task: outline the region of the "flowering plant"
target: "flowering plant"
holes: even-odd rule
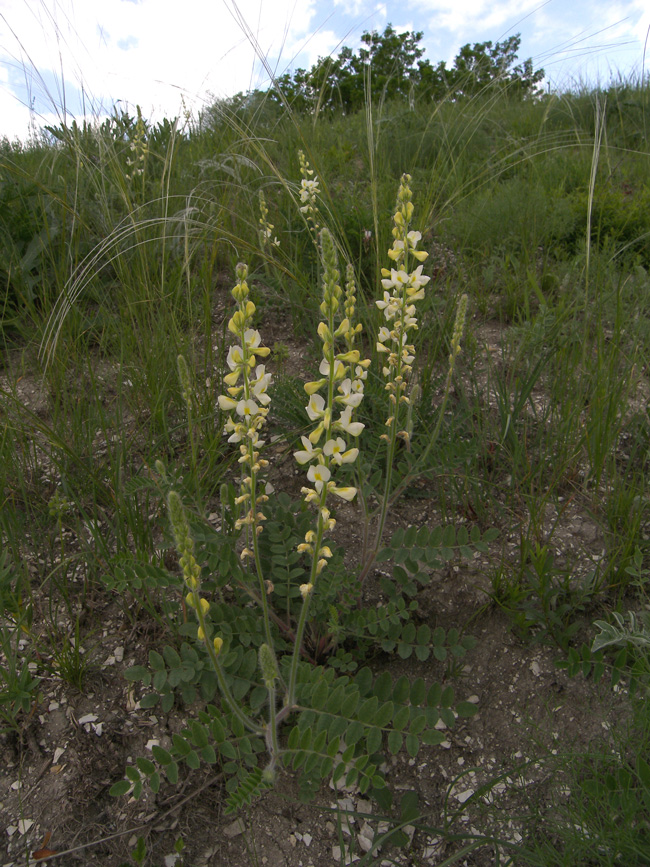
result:
[[[413,582],[426,580],[420,563],[439,564],[456,548],[467,552],[485,545],[479,533],[464,530],[416,528],[398,534],[380,551],[389,504],[406,482],[393,486],[392,473],[398,441],[410,442],[410,406],[415,353],[412,334],[417,327],[416,303],[423,299],[428,279],[422,272],[427,253],[417,249],[422,235],[411,228],[413,209],[409,175],[403,175],[398,194],[389,269],[382,270],[383,298],[375,303],[384,319],[376,341],[388,402],[385,486],[375,513],[374,545],[365,544],[357,571],[348,571],[336,543],[336,503],[367,503],[355,478],[364,424],[355,417],[362,403],[371,361],[362,357],[361,324],[357,321],[354,270],[348,265],[342,289],[334,240],[327,228],[320,229],[322,296],[317,334],[322,348],[317,378],[304,384],[310,428],[293,453],[297,464],[307,471],[300,504],[279,493],[271,501],[264,434],[269,418],[272,378],[261,361],[270,354],[253,322],[257,310],[249,294],[247,266],[238,264],[232,294],[237,306],[227,325],[233,341],[227,352],[223,391],[218,397],[227,442],[237,449],[240,469],[237,491],[222,493],[222,531],[201,535],[208,548],[207,564],[201,566],[181,496],[171,488],[166,498],[184,582],[185,606],[195,614],[195,638],[210,664],[204,667],[192,646],[149,656],[155,677],[136,665],[131,677],[154,685],[154,693],[142,699],[151,707],[160,696],[168,709],[173,683],[197,683],[208,700],[218,692],[220,699],[179,735],[171,750],[154,749],[154,757],[173,783],[181,760],[194,767],[198,750],[207,762],[218,760],[209,740],[214,740],[230,780],[229,810],[235,809],[273,783],[280,763],[302,768],[306,787],[329,776],[373,793],[385,784],[376,756],[384,743],[393,754],[403,747],[414,757],[422,744],[442,741],[439,722],[454,726],[453,691],[402,678],[394,684],[386,671],[378,677],[356,663],[345,646],[353,644],[360,655],[371,648],[427,659],[435,639],[428,625],[415,626],[411,618],[417,607]],[[387,598],[380,609],[364,608],[359,587],[377,559],[395,559],[394,582],[381,583]],[[161,778],[153,762],[139,761],[113,793],[140,792],[146,776],[155,790]],[[462,657],[470,641],[437,629],[435,657]],[[301,154],[302,206],[315,228],[314,198],[318,183]],[[466,298],[462,298],[452,341],[447,391],[460,345]],[[315,615],[324,634],[318,659],[306,645],[305,635]],[[187,365],[179,359],[179,372],[191,422],[191,387]],[[471,715],[475,705],[460,702],[455,715]],[[218,565],[216,594],[212,562]],[[265,752],[264,768],[257,757]]]

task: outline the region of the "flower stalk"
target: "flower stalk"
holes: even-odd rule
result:
[[[412,193],[409,185],[412,176],[404,174],[401,179],[393,221],[393,243],[388,255],[394,266],[382,269],[383,298],[375,303],[383,313],[386,324],[380,328],[376,348],[383,360],[382,373],[386,380],[385,388],[388,394],[390,414],[384,425],[389,429],[381,437],[387,444],[385,482],[373,547],[363,552],[360,580],[364,580],[372,566],[382,538],[390,502],[395,458],[399,439],[408,446],[410,442],[409,417],[411,382],[415,357],[415,347],[408,334],[417,329],[416,302],[424,298],[426,285],[430,278],[422,274],[423,264],[429,254],[417,248],[422,233],[410,229],[413,215]],[[411,270],[413,261],[420,263]]]
[[[352,420],[352,415],[363,399],[363,386],[370,360],[361,360],[359,351],[354,348],[354,336],[360,329],[352,320],[354,313],[354,281],[349,271],[345,300],[339,281],[336,253],[331,233],[324,227],[321,232],[321,252],[323,280],[323,299],[320,306],[322,319],[318,327],[318,334],[322,342],[322,358],[319,368],[320,378],[303,386],[310,399],[305,410],[314,427],[308,436],[301,437],[303,448],[293,454],[300,465],[308,465],[307,480],[313,485],[301,487],[305,502],[316,509],[316,524],[297,549],[311,558],[310,579],[299,588],[303,601],[296,631],[296,641],[291,664],[287,702],[290,706],[294,704],[298,664],[310,606],[319,578],[332,554],[330,547],[324,543],[325,536],[337,524],[328,507],[328,496],[332,494],[350,502],[357,492],[355,487],[338,485],[333,476],[339,466],[355,463],[359,453],[358,447],[349,448],[348,437],[357,438],[365,426]],[[339,342],[344,342],[346,348],[336,349]]]
[[[262,345],[260,333],[252,327],[256,306],[249,298],[250,290],[246,281],[247,265],[239,264],[236,270],[238,282],[231,292],[238,306],[227,326],[238,342],[229,348],[227,363],[230,371],[224,378],[226,393],[219,396],[218,401],[220,409],[229,414],[223,429],[229,442],[239,444],[241,472],[240,492],[234,503],[244,506],[244,516],[236,519],[235,530],[245,529],[245,546],[241,553],[241,559],[252,558],[259,584],[258,596],[262,608],[266,643],[273,647],[267,589],[260,560],[259,537],[266,517],[260,509],[269,498],[261,489],[260,472],[268,466],[268,461],[262,458],[260,452],[264,443],[259,434],[266,422],[270,400],[267,390],[271,382],[271,375],[267,373],[264,364],[257,364],[258,357],[265,358],[271,351]]]

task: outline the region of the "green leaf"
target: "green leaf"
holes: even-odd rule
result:
[[[413,682],[410,691],[410,703],[413,705],[420,705],[424,702],[426,695],[426,686],[424,680],[420,677]]]
[[[401,733],[397,731],[391,731],[388,736],[387,742],[389,751],[392,755],[396,755],[400,751],[402,744],[403,739]]]
[[[138,771],[135,767],[131,766],[126,766],[125,773],[127,777],[132,783],[137,783],[140,779],[140,775]]]
[[[415,647],[415,654],[418,660],[424,662],[430,657],[431,651],[429,647],[424,645],[419,645]]]
[[[400,818],[401,822],[411,822],[419,817],[419,798],[417,792],[411,790],[406,792],[405,792],[400,801]]]
[[[160,786],[160,774],[156,771],[151,777],[149,781],[150,787],[153,793],[156,794],[158,793]]]
[[[109,791],[109,795],[113,797],[120,797],[128,792],[131,788],[131,782],[124,779],[119,781],[112,786]]]
[[[457,704],[455,709],[459,717],[464,718],[468,718],[473,716],[477,714],[479,709],[476,704],[466,701],[462,701]]]
[[[364,734],[364,726],[358,721],[353,721],[350,725],[345,735],[345,741],[347,745],[352,745],[357,743]]]
[[[374,692],[380,701],[385,702],[390,697],[392,685],[392,679],[390,673],[386,670],[376,678],[374,686]]]
[[[221,721],[217,718],[213,718],[210,723],[211,734],[213,738],[217,743],[221,743],[225,739],[226,735],[225,729]]]
[[[153,774],[156,769],[154,763],[147,759],[143,757],[136,757],[136,764],[139,770],[143,773],[149,776]]]
[[[156,670],[153,677],[152,684],[153,688],[158,691],[162,690],[167,680],[167,673],[165,669],[160,670]]]
[[[379,701],[376,695],[366,700],[359,709],[357,715],[362,722],[369,724],[374,723],[379,705]]]
[[[361,696],[367,695],[371,690],[373,682],[373,673],[367,666],[360,669],[356,675],[354,681],[358,688]]]
[[[131,682],[143,681],[145,686],[149,686],[151,682],[151,675],[147,668],[141,665],[135,665],[125,670],[124,675],[125,679]]]
[[[212,745],[209,744],[201,749],[201,758],[208,764],[215,764],[217,760],[215,749]]]
[[[400,641],[397,646],[398,655],[403,659],[407,659],[412,655],[413,651],[413,646],[409,644],[406,644]]]
[[[225,741],[219,745],[219,752],[224,758],[233,759],[237,759],[237,752],[233,744],[229,741]]]
[[[408,678],[404,675],[398,679],[393,691],[393,700],[397,703],[402,704],[408,700],[410,689],[410,683]]]
[[[383,704],[378,710],[374,721],[375,725],[382,728],[387,726],[387,725],[392,718],[394,713],[394,703],[389,701]]]
[[[161,697],[159,693],[150,693],[143,696],[140,700],[140,708],[145,709],[149,709],[155,707],[160,701]],[[173,695],[172,698],[173,701]]]
[[[419,734],[426,728],[427,724],[427,713],[421,713],[411,720],[409,728],[410,733],[415,734]]]
[[[191,750],[185,758],[186,763],[191,769],[195,770],[200,767],[200,760],[197,754],[194,750]]]
[[[165,670],[165,663],[163,658],[160,653],[152,649],[149,653],[149,663],[152,669],[156,671]]]
[[[158,763],[162,765],[169,765],[172,761],[172,757],[170,753],[166,750],[158,745],[154,744],[152,747],[152,752],[153,756]]]
[[[416,541],[417,533],[417,528],[412,525],[407,530],[404,536],[403,547],[407,548],[411,548],[415,545]]]
[[[434,683],[429,689],[427,696],[427,705],[430,707],[437,707],[440,703],[442,692],[442,686],[438,683]]]
[[[332,739],[328,745],[326,751],[329,757],[335,757],[338,751],[340,742],[340,738],[341,737],[337,736]]]
[[[180,667],[181,663],[181,658],[174,648],[168,645],[163,648],[163,657],[167,664],[171,668],[176,668]]]
[[[311,705],[314,709],[319,710],[323,709],[326,704],[329,692],[328,686],[322,679],[313,690],[311,698]]]
[[[449,708],[444,707],[440,707],[439,711],[440,717],[449,729],[453,729],[455,725],[455,717],[453,711]]]
[[[172,744],[178,755],[183,757],[189,753],[191,749],[190,745],[185,738],[175,732],[172,736]]]
[[[440,701],[440,705],[444,708],[449,708],[454,701],[454,691],[452,686],[447,686],[444,690],[441,696]]]
[[[335,688],[329,695],[327,709],[331,714],[335,714],[339,712],[342,703],[345,696],[345,686],[342,684],[338,684]]]
[[[355,714],[360,698],[359,693],[357,691],[350,693],[345,699],[340,710],[341,716],[349,718]]]
[[[381,729],[377,727],[373,727],[368,732],[366,736],[366,748],[369,754],[372,754],[380,750],[382,742],[382,733]]]
[[[398,731],[402,731],[408,723],[410,718],[410,708],[407,706],[401,706],[393,718],[392,727]]]
[[[315,738],[312,745],[312,750],[317,753],[321,753],[324,749],[327,738],[328,731],[324,730],[320,732]]]
[[[170,783],[175,785],[178,781],[178,764],[175,762],[173,762],[165,767],[165,772]]]
[[[208,745],[208,737],[205,728],[197,720],[192,720],[190,723],[191,735],[192,741],[196,747],[200,749]]]
[[[300,739],[299,744],[300,749],[309,749],[311,746],[313,738],[313,735],[311,727],[302,732]]]
[[[407,751],[409,755],[413,758],[417,756],[419,749],[419,741],[416,735],[412,734],[407,734],[405,742]]]

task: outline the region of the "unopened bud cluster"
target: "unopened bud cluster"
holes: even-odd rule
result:
[[[200,596],[200,583],[201,569],[194,555],[194,545],[186,515],[181,499],[177,492],[171,490],[168,495],[168,512],[174,535],[184,581],[189,591],[185,598],[187,606],[195,610],[199,624],[197,634],[198,640],[205,641],[209,638],[207,632],[206,617],[210,608],[208,600]],[[215,651],[219,653],[224,641],[219,637],[215,637],[213,644]]]
[[[260,227],[259,231],[260,243],[263,250],[267,245],[279,247],[280,243],[277,237],[273,235],[274,225],[268,221],[268,209],[264,194],[260,189],[259,196],[259,202],[260,214],[259,223]]]

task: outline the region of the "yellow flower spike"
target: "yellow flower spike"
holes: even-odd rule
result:
[[[197,638],[202,641],[205,640],[205,633],[203,629],[199,625],[197,632]]]
[[[186,604],[190,607],[194,608],[195,606],[194,595],[191,591],[186,596],[185,598]]]
[[[214,638],[213,643],[214,649],[216,654],[219,655],[223,646],[223,639],[218,636]]]
[[[200,605],[202,613],[205,616],[208,612],[210,608],[210,604],[207,599],[206,599],[202,597],[200,599]]]
[[[319,559],[316,568],[316,575],[320,575],[323,569],[327,564],[327,560],[323,558],[324,559]]]
[[[300,585],[300,592],[303,599],[306,600],[313,590],[313,583],[307,583]]]

